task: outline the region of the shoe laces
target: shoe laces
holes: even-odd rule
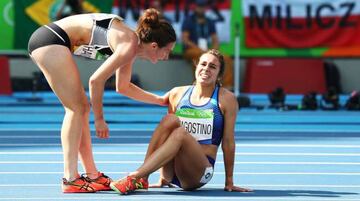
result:
[[[110,177],[109,177],[102,173],[99,173],[98,177],[94,179],[92,179],[89,177],[88,176],[86,173],[82,174],[81,177],[85,178],[85,180],[91,183],[92,182],[98,183],[109,186],[111,181]],[[104,182],[98,181],[102,178],[103,178],[107,181]]]
[[[63,184],[65,185],[69,185],[79,187],[79,190],[83,190],[82,189],[89,191],[95,191],[95,190],[90,184],[85,177],[81,176],[80,177],[72,181],[69,181],[65,178],[63,178]],[[80,181],[78,180],[82,181],[82,184],[77,183],[77,181]]]

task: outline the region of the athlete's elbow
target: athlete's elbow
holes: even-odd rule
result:
[[[223,141],[222,146],[223,151],[226,152],[231,152],[235,151],[235,142],[231,140],[226,140],[228,141]]]

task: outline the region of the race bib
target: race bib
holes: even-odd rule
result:
[[[185,129],[188,132],[198,141],[206,140],[210,140],[212,139],[213,129],[213,123],[214,115],[213,110],[200,110],[188,108],[183,108],[185,109],[180,109],[176,111],[175,115],[179,117],[180,120],[182,125]]]
[[[102,54],[93,46],[86,45],[82,45],[78,47],[77,46],[74,52],[75,55],[81,56],[92,59],[99,60],[104,60],[110,56]]]

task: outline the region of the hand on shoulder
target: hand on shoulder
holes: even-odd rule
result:
[[[178,103],[182,96],[185,93],[186,89],[190,86],[178,86],[180,87],[175,87],[171,89],[168,93],[169,93],[169,106],[171,110],[171,111],[175,111],[175,109]]]

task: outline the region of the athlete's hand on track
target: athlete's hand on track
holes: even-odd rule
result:
[[[149,187],[152,188],[162,188],[164,187],[175,188],[175,185],[172,184],[163,179],[160,178],[158,182],[159,183],[154,184],[150,184]]]
[[[232,185],[227,185],[229,186],[225,186],[224,191],[233,192],[252,192],[253,190],[251,189],[243,188]]]
[[[96,120],[95,123],[96,132],[96,136],[100,138],[108,138],[109,136],[109,131],[107,123],[103,120]]]

